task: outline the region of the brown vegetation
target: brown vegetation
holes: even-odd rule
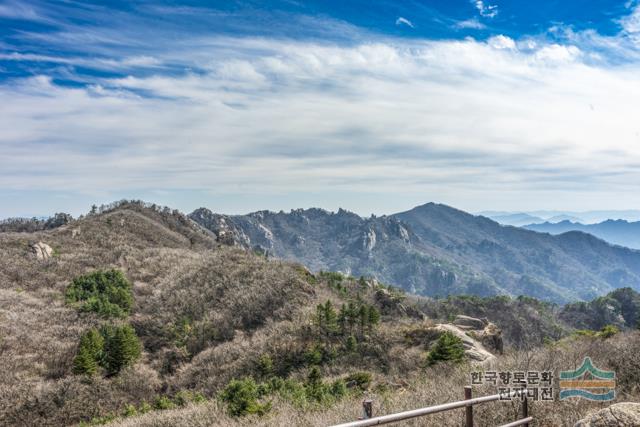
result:
[[[324,425],[355,419],[360,413],[361,392],[346,381],[350,391],[343,398],[317,402],[297,400],[274,394],[265,396],[272,408],[265,416],[231,417],[217,397],[231,379],[249,376],[262,383],[273,377],[292,380],[295,387],[303,387],[314,367],[327,383],[343,380],[356,371],[370,372],[374,377],[368,393],[376,399],[376,413],[385,413],[459,399],[472,367],[467,364],[425,366],[429,342],[408,339],[412,331],[432,325],[421,313],[425,303],[390,291],[369,280],[358,280],[334,274],[312,275],[301,266],[272,260],[235,248],[217,245],[215,238],[178,212],[125,202],[51,230],[32,233],[0,233],[0,385],[0,425],[53,426],[109,421],[132,426],[188,425]],[[65,300],[65,292],[73,279],[96,270],[121,270],[133,285],[134,304],[128,317],[116,321],[130,323],[145,347],[137,363],[112,376],[74,374],[73,361],[83,334],[110,321],[93,312],[80,312]],[[609,337],[582,336],[529,351],[510,349],[496,360],[499,368],[573,368],[588,354],[599,367],[617,370],[621,400],[638,400],[640,338],[630,332]],[[383,313],[379,324],[359,327],[345,334],[337,327],[321,327],[317,321],[317,306],[330,301],[338,314],[343,304],[353,303],[373,307]],[[598,405],[564,403],[534,404],[532,413],[548,425],[567,425]],[[477,409],[481,426],[513,419],[515,406],[497,402]],[[40,240],[55,249],[53,258],[39,261],[29,253],[29,243]],[[455,416],[436,416],[428,425],[453,425]],[[186,392],[208,399],[206,403],[192,403],[201,399],[179,397]],[[496,390],[476,390],[482,395]]]

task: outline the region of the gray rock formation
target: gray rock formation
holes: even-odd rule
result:
[[[438,324],[417,329],[408,332],[407,336],[408,342],[415,344],[423,344],[429,349],[443,333],[449,332],[462,340],[466,357],[470,360],[484,364],[489,363],[497,358],[492,352],[502,352],[502,338],[500,329],[494,324],[487,321],[466,316],[458,316],[453,324]]]
[[[289,213],[261,211],[245,215],[218,215],[204,208],[194,211],[189,217],[216,234],[219,240],[251,249],[261,248],[275,258],[298,261],[313,271],[338,271],[356,276],[374,277],[384,283],[401,287],[410,292],[433,297],[461,294],[484,296],[499,295],[524,295],[560,303],[578,300],[589,300],[620,287],[640,288],[640,252],[613,246],[590,235],[577,232],[554,236],[517,228],[503,226],[486,218],[475,216],[443,205],[427,204],[405,212],[388,216],[364,218],[341,209],[334,213],[315,208],[293,210]]]
[[[453,323],[454,325],[463,330],[480,330],[484,329],[487,323],[486,321],[463,315],[457,315]]]
[[[42,242],[38,242],[30,245],[30,250],[33,255],[39,260],[44,261],[49,260],[53,255],[53,249],[48,245]]]
[[[640,426],[640,403],[635,403],[625,402],[612,405],[593,414],[577,422],[574,427],[636,427]]]

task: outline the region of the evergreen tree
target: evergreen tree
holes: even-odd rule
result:
[[[104,365],[109,375],[115,375],[123,368],[134,363],[141,356],[141,344],[132,327],[128,324],[123,326],[107,327],[103,328],[103,334],[105,338],[105,352]]]
[[[337,315],[335,310],[330,300],[327,300],[324,307],[324,311],[325,329],[327,333],[333,333],[337,331]]]
[[[358,283],[361,288],[365,288],[367,287],[367,283],[364,277],[362,276],[360,276]]]
[[[75,374],[85,374],[92,375],[96,373],[103,354],[104,340],[99,331],[95,329],[91,329],[82,336],[77,354],[73,362],[74,367],[73,369]]]
[[[456,363],[461,362],[464,358],[464,350],[463,341],[458,337],[452,333],[447,331],[442,334],[438,339],[432,350],[427,354],[427,364],[432,365],[441,361],[450,361]]]
[[[252,378],[245,378],[241,380],[232,380],[220,394],[220,398],[227,403],[227,410],[230,415],[235,416],[242,416],[252,414],[262,415],[269,411],[271,407],[271,403],[259,403],[260,394],[258,386]]]
[[[316,323],[318,327],[320,332],[324,331],[326,323],[325,320],[325,312],[323,304],[318,304],[316,308]]]
[[[375,327],[380,321],[380,313],[376,307],[372,306],[370,306],[368,312],[368,317],[369,315],[368,321],[370,329],[372,329],[374,325]]]
[[[316,386],[322,383],[322,376],[320,370],[317,366],[313,366],[309,372],[308,376],[307,377],[307,385],[312,386]]]
[[[368,307],[365,305],[361,305],[358,311],[358,319],[360,327],[360,334],[363,335],[366,327],[368,323],[369,316],[368,311]]]
[[[96,359],[89,349],[84,347],[80,347],[78,353],[75,357],[73,363],[73,372],[77,374],[83,374],[92,375],[96,373],[99,365]]]
[[[356,350],[357,346],[357,342],[356,338],[352,335],[351,335],[347,338],[345,346],[348,353],[349,352],[353,352]]]
[[[342,335],[346,335],[347,329],[346,308],[345,304],[342,304],[342,305],[339,312],[338,319],[337,323],[338,322],[340,333]]]
[[[105,317],[126,317],[133,305],[133,301],[132,286],[121,271],[111,269],[106,271],[96,271],[86,275],[80,276],[74,279],[66,291],[66,299],[68,303],[75,304],[82,311],[86,311],[95,312]]]
[[[345,314],[349,330],[349,334],[353,334],[353,329],[355,325],[357,317],[357,311],[354,303],[352,302],[348,302]]]

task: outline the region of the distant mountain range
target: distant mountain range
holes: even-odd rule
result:
[[[490,211],[483,211],[478,214],[492,219],[504,225],[523,226],[531,224],[538,224],[546,222],[553,223],[558,223],[564,221],[578,222],[584,224],[594,224],[610,220],[624,220],[632,222],[640,221],[640,210],[600,210],[596,211],[568,212],[569,211],[540,211],[518,212]]]
[[[574,231],[555,236],[500,224],[486,217],[472,215],[444,205],[429,203],[404,212],[388,216],[364,218],[342,209],[335,213],[316,208],[294,210],[289,213],[262,211],[249,214],[232,216],[217,214],[202,207],[188,216],[215,233],[219,241],[242,246],[274,257],[299,261],[314,271],[325,270],[339,271],[356,276],[370,276],[421,295],[440,296],[455,294],[473,294],[483,296],[502,294],[531,296],[560,303],[591,298],[625,286],[640,290],[640,251],[615,246],[586,233]]]
[[[580,231],[591,234],[613,244],[629,247],[629,248],[640,249],[640,222],[630,222],[623,220],[609,220],[596,224],[583,224],[578,222],[564,221],[557,223],[545,222],[541,224],[530,224],[523,227],[534,231],[548,233],[556,235],[572,231]]]

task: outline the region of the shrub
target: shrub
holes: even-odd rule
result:
[[[317,345],[305,351],[304,358],[307,365],[317,365],[321,364],[323,359],[323,355],[320,347]]]
[[[153,405],[156,410],[163,410],[174,409],[177,405],[173,402],[166,396],[160,396],[158,397],[157,397]]]
[[[134,406],[136,405],[128,404],[123,411],[122,414],[123,417],[129,417],[138,415],[138,409]]]
[[[227,411],[232,416],[243,416],[251,414],[263,415],[269,411],[271,407],[271,403],[259,403],[258,400],[261,396],[258,390],[258,386],[252,378],[245,378],[241,380],[231,380],[220,395],[220,399],[227,403]]]
[[[258,364],[258,370],[260,374],[264,377],[271,377],[274,373],[274,366],[272,358],[268,354],[264,354],[259,357]]]
[[[461,362],[464,358],[464,350],[463,341],[452,333],[447,331],[442,334],[438,339],[432,350],[427,354],[427,364],[430,365],[443,361],[450,361],[456,363]]]
[[[106,271],[96,271],[86,275],[80,276],[73,280],[69,287],[67,288],[65,297],[68,303],[77,305],[80,311],[90,312],[94,312],[104,317],[126,317],[130,311],[133,304],[132,288],[131,283],[127,280],[122,272],[113,269]]]
[[[345,382],[350,386],[356,387],[363,391],[368,389],[372,381],[372,376],[369,372],[365,372],[361,371],[362,372],[356,372],[349,375],[345,378]]]
[[[600,337],[605,339],[613,336],[620,332],[619,330],[616,326],[612,325],[606,325],[599,331],[597,335]]]
[[[81,338],[78,352],[73,362],[74,369],[74,373],[79,374],[86,374],[91,375],[95,374],[102,359],[104,347],[104,338],[97,329],[93,328],[85,333]]]
[[[206,401],[206,398],[201,393],[197,392],[195,393],[190,391],[184,390],[180,390],[182,391],[177,392],[172,400],[175,405],[180,406],[185,406],[192,402],[195,403],[201,403]]]
[[[355,351],[357,348],[357,342],[356,338],[352,335],[350,335],[347,339],[345,345],[345,350],[350,353]]]
[[[99,366],[104,367],[109,375],[115,375],[123,368],[133,364],[141,355],[142,346],[131,325],[126,324],[121,326],[105,325],[99,330],[92,328],[82,336],[78,350],[73,362],[74,368],[74,373],[91,375],[97,372]]]
[[[346,384],[344,380],[335,380],[331,385],[330,391],[331,395],[337,399],[339,399],[347,395],[347,389]]]
[[[109,375],[115,375],[123,368],[132,364],[140,357],[142,348],[141,344],[133,328],[130,325],[126,324],[121,326],[106,326],[102,328],[102,334],[105,340],[104,349],[105,356],[104,359],[104,365]]]

